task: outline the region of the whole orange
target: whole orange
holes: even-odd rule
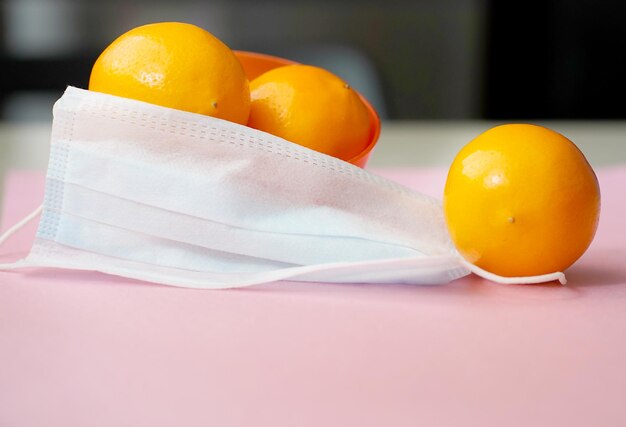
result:
[[[120,36],[105,49],[94,64],[89,83],[90,90],[139,100],[167,107],[208,115],[242,124],[247,123],[250,103],[249,83],[237,58],[227,46],[207,31],[190,24],[174,22],[164,22],[145,25],[133,29]]]
[[[598,182],[593,170],[580,150],[564,136],[547,128],[528,124],[510,124],[495,127],[478,136],[460,151],[451,165],[444,190],[444,212],[450,235],[460,253],[470,262],[490,272],[504,276],[526,276],[546,274],[565,270],[583,254],[593,239],[598,224],[600,208],[600,194]]]
[[[295,143],[344,160],[348,160],[362,152],[370,142],[372,131],[368,110],[357,93],[345,82],[337,76],[321,68],[307,65],[296,64],[272,69],[251,81],[251,105],[249,126],[278,136]]]

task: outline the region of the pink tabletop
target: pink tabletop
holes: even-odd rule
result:
[[[239,290],[217,291],[187,290],[110,277],[101,274],[53,270],[0,273],[0,426],[512,426],[626,426],[626,167],[599,170],[604,208],[596,240],[583,258],[567,272],[569,285],[505,286],[470,277],[439,287],[307,284],[285,282]],[[8,175],[3,229],[37,206],[42,197],[43,176],[22,172]],[[443,170],[387,170],[379,173],[422,191],[441,195],[445,175]],[[15,259],[27,252],[37,225],[32,225],[12,238],[0,252],[0,263]]]

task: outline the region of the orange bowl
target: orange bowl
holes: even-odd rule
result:
[[[269,55],[252,52],[242,51],[233,51],[240,61],[249,80],[252,80],[265,72],[275,68],[288,65],[297,64],[297,62],[282,58]],[[371,152],[378,140],[380,133],[381,125],[379,117],[372,105],[360,94],[358,94],[368,110],[370,121],[370,142],[362,152],[347,161],[352,164],[364,168],[370,156]]]

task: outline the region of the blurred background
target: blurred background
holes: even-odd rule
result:
[[[270,53],[329,68],[347,80],[371,100],[385,119],[571,119],[626,118],[626,62],[623,58],[626,42],[626,2],[615,0],[547,0],[543,1],[433,0],[398,1],[394,0],[301,0],[297,1],[275,0],[152,0],[148,1],[4,0],[0,12],[0,57],[2,73],[0,103],[0,117],[6,121],[49,120],[51,104],[68,84],[86,88],[91,66],[101,50],[117,36],[133,27],[150,22],[173,20],[194,23],[212,32],[232,48]]]

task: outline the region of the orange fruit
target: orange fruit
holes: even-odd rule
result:
[[[105,49],[94,64],[89,81],[89,89],[95,91],[143,101],[163,106],[207,115],[243,124],[247,123],[250,101],[249,84],[239,60],[228,47],[210,33],[194,25],[175,22],[165,22],[145,25],[133,29],[120,36]]]
[[[309,148],[347,161],[362,152],[369,144],[372,134],[369,112],[358,94],[345,82],[335,75],[321,68],[307,65],[296,64],[277,68],[266,72],[251,82],[251,106],[248,126],[264,131]]]
[[[570,140],[558,133],[543,127],[525,124],[511,124],[494,127],[480,135],[464,147],[455,158],[449,171],[444,193],[444,212],[451,238],[464,258],[487,271],[503,276],[526,276],[546,274],[565,270],[583,254],[593,239],[598,224],[600,208],[600,194],[598,182],[594,172],[582,153]]]

